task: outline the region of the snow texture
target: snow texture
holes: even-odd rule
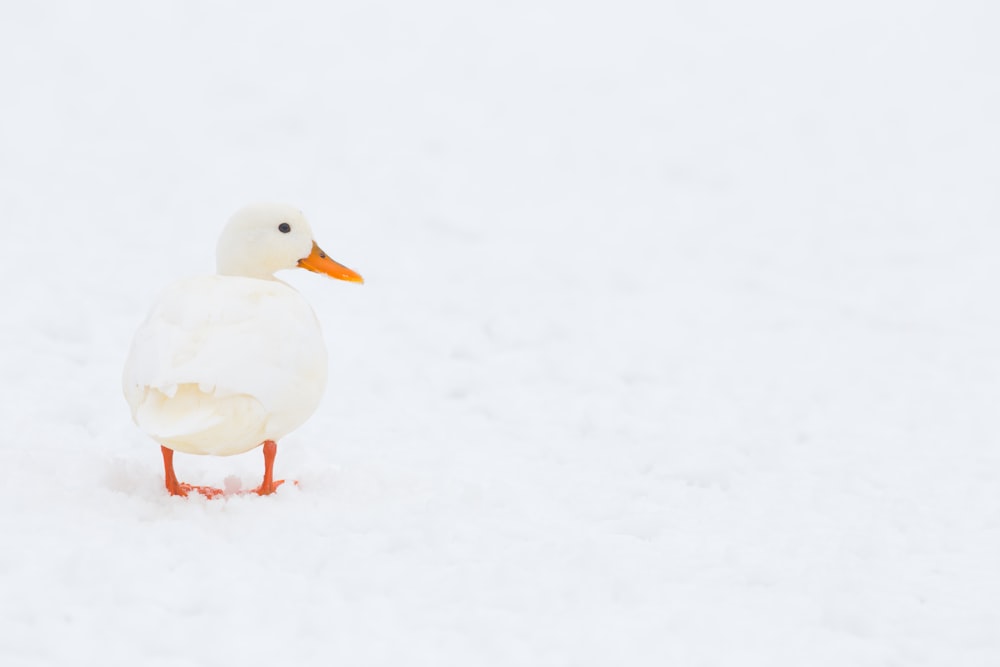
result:
[[[0,329],[0,665],[447,665],[835,667],[994,667],[1000,663],[1000,313],[997,308],[1000,195],[1000,8],[988,1],[697,2],[346,2],[9,3],[0,22],[3,325]],[[165,495],[158,448],[132,425],[119,385],[129,341],[160,289],[178,278],[212,272],[216,237],[233,210],[257,200],[288,201],[307,212],[322,248],[367,278],[361,287],[299,271],[285,274],[317,311],[330,351],[331,384],[315,417],[279,445],[277,473],[300,482],[266,498],[180,499]],[[258,483],[262,465],[259,449],[234,458],[176,457],[181,480],[244,489]]]

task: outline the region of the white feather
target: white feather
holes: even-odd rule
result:
[[[226,455],[249,451],[266,440],[278,440],[305,422],[317,408],[327,381],[327,357],[321,330],[311,307],[298,292],[277,279],[236,275],[217,275],[184,279],[162,293],[135,336],[123,375],[123,390],[137,425],[164,446],[188,453]],[[281,263],[273,257],[283,252],[301,255],[302,237],[312,240],[306,221],[296,219],[297,235],[275,233],[278,248],[268,248],[257,240],[246,254],[271,252],[260,264],[270,268]],[[220,273],[237,253],[232,221],[220,243]],[[259,237],[260,215],[250,221]],[[293,213],[278,209],[285,219],[294,219]],[[281,246],[287,235],[287,250]]]

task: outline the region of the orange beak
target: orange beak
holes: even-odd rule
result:
[[[362,276],[349,268],[340,264],[328,257],[314,241],[311,253],[305,258],[298,260],[298,266],[313,272],[324,274],[336,279],[359,283],[364,283]]]

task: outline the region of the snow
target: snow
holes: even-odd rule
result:
[[[996,307],[1000,156],[1000,9],[990,2],[618,2],[346,2],[23,3],[7,8],[0,29],[3,326],[0,330],[0,536],[0,662],[5,665],[485,665],[994,666],[1000,663],[1000,452],[996,416],[1000,390],[1000,319]],[[305,210],[323,249],[367,278],[359,287],[296,271],[286,276],[315,306],[330,348],[331,384],[314,419],[279,445],[276,473],[299,482],[268,498],[176,499],[164,494],[158,448],[132,425],[118,384],[129,341],[156,294],[174,279],[212,271],[216,235],[234,209],[257,200],[288,201]],[[260,452],[218,459],[177,455],[181,480],[246,489],[260,481]]]

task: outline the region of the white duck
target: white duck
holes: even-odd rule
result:
[[[256,493],[271,494],[280,482],[272,478],[277,441],[303,424],[317,408],[326,383],[327,356],[319,324],[309,304],[296,290],[273,276],[275,271],[300,267],[343,280],[362,283],[362,276],[330,259],[316,244],[303,213],[288,205],[259,204],[246,207],[234,214],[221,234],[217,248],[217,275],[184,279],[165,290],[136,334],[123,373],[123,390],[136,424],[162,446],[166,489],[173,495],[186,495],[192,489],[214,498],[222,490],[179,483],[173,470],[173,451],[224,456],[242,453],[264,444],[265,469],[263,481]]]

